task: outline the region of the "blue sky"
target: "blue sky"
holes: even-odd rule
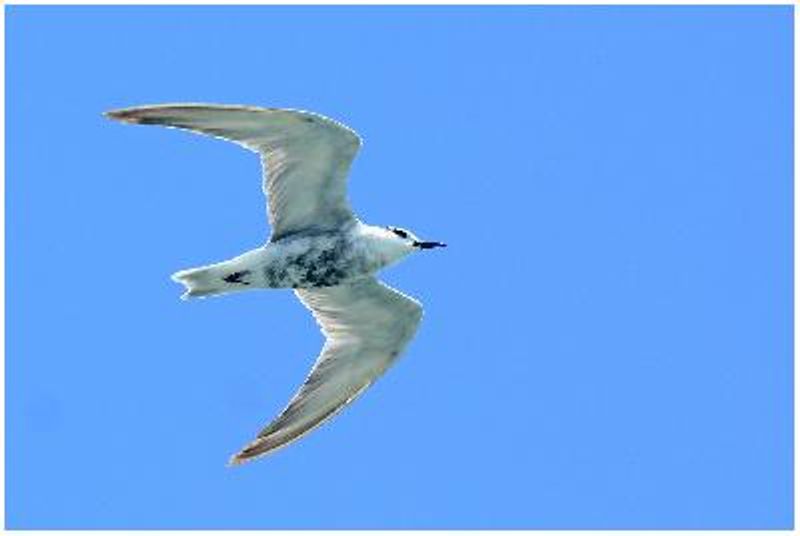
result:
[[[6,8],[6,523],[9,528],[789,528],[792,523],[792,7],[202,7],[14,7]],[[249,293],[183,303],[171,272],[225,259],[262,244],[268,235],[256,157],[230,144],[165,129],[131,127],[106,121],[100,112],[122,106],[175,101],[204,101],[310,109],[346,122],[365,138],[352,172],[350,199],[365,222],[404,226],[451,247],[415,256],[382,274],[385,281],[420,299],[427,310],[420,330],[402,360],[352,407],[302,441],[256,463],[230,470],[224,463],[288,400],[315,358],[322,340],[311,317],[287,290]]]

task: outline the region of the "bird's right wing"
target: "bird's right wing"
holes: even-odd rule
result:
[[[189,130],[233,141],[261,154],[264,171],[263,189],[267,197],[269,218],[273,241],[304,229],[333,230],[354,219],[346,194],[347,174],[361,143],[357,134],[342,124],[317,114],[295,110],[207,104],[169,104],[145,106],[109,111],[106,116],[128,123],[161,125]]]
[[[299,289],[295,292],[304,305],[311,310],[326,338],[326,342],[308,378],[281,414],[259,433],[258,438],[231,459],[231,464],[239,464],[279,448],[309,432],[330,418],[359,395],[393,363],[414,335],[422,316],[422,307],[418,302],[370,277],[366,277],[344,285],[313,289]]]

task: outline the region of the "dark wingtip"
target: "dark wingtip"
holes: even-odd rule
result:
[[[152,114],[153,110],[141,108],[126,108],[122,109],[111,110],[103,113],[107,118],[130,124],[163,124],[166,118],[162,115]]]
[[[240,456],[241,455],[237,454],[231,457],[228,462],[226,466],[229,467],[233,467],[241,465],[247,462],[249,460],[248,459],[240,457]]]
[[[261,448],[264,446],[262,441],[256,440],[229,459],[227,466],[230,467],[242,465],[268,454],[273,449]]]
[[[143,122],[141,116],[137,116],[135,110],[129,109],[117,109],[104,112],[103,114],[106,118],[115,120],[127,123],[135,124]]]

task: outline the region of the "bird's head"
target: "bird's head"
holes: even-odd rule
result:
[[[429,249],[440,247],[446,247],[446,244],[434,241],[425,241],[421,240],[411,232],[405,229],[398,227],[390,226],[386,228],[388,232],[387,236],[398,243],[408,248],[409,252],[416,250]]]

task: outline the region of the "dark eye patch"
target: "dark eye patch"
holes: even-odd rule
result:
[[[401,229],[395,228],[391,228],[392,231],[397,235],[402,238],[408,238],[408,236],[407,232]]]

